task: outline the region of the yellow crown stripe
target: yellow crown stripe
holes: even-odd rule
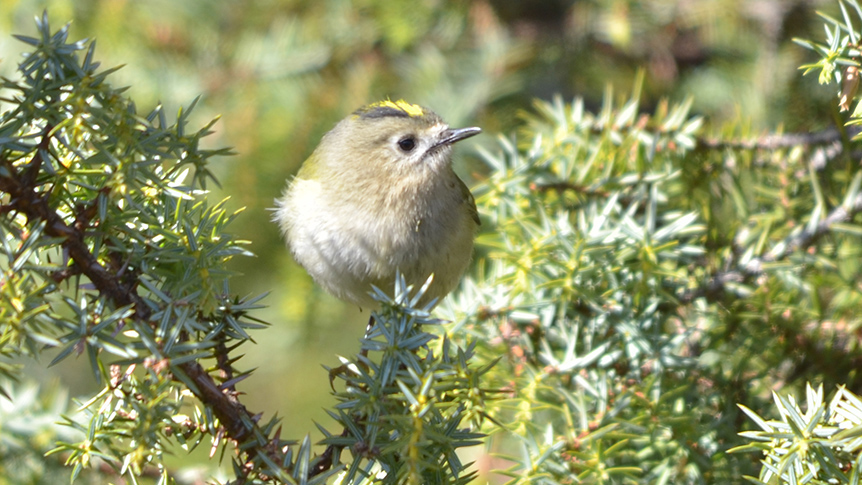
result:
[[[411,117],[420,117],[426,115],[422,107],[418,105],[412,104],[402,99],[395,101],[387,100],[380,101],[369,105],[369,109],[378,108],[390,108],[399,110],[404,112]]]

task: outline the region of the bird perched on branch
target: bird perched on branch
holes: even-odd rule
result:
[[[479,224],[475,202],[468,188],[452,169],[452,144],[481,132],[477,127],[452,129],[432,110],[400,100],[386,100],[362,107],[344,119],[325,135],[278,200],[274,218],[280,226],[293,256],[323,288],[336,297],[364,308],[376,308],[378,304],[370,295],[372,284],[385,291],[392,291],[397,270],[417,289],[433,274],[433,280],[418,305],[424,305],[443,298],[456,286],[471,258],[474,236]]]

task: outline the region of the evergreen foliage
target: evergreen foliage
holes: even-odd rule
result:
[[[206,197],[214,179],[209,161],[230,151],[204,148],[213,124],[189,131],[189,106],[170,123],[161,107],[142,115],[95,61],[94,42],[68,42],[68,27],[52,33],[45,14],[37,20],[37,37],[17,36],[32,49],[19,65],[19,78],[3,80],[0,119],[0,349],[4,399],[18,407],[0,409],[2,466],[11,484],[55,478],[61,458],[76,484],[111,476],[168,483],[185,481],[165,460],[168,453],[201,446],[233,466],[226,479],[232,483],[447,483],[506,479],[513,483],[737,483],[745,476],[758,483],[857,483],[859,474],[860,377],[858,373],[862,183],[857,144],[858,103],[844,126],[817,133],[752,136],[736,126],[709,137],[690,100],[643,107],[640,75],[628,97],[608,91],[595,111],[584,100],[537,102],[516,136],[499,136],[496,147],[480,151],[488,169],[474,190],[483,220],[474,269],[458,291],[437,310],[450,324],[417,307],[404,283],[375,292],[382,305],[357,354],[329,375],[339,383],[322,444],[282,438],[279,418],[249,411],[236,385],[252,374],[238,365],[241,350],[270,330],[257,316],[262,296],[238,297],[230,290],[229,260],[250,255],[244,242],[227,232],[238,216]],[[823,58],[805,68],[822,71],[821,82],[837,82],[841,107],[850,110],[856,100],[860,5],[841,0],[842,20],[827,17],[827,43],[798,40]],[[38,397],[32,386],[10,383],[21,376],[11,358],[40,355],[47,347],[58,350],[53,365],[77,355],[85,357],[101,390],[69,410],[63,397]],[[385,46],[397,52],[417,42],[410,32],[391,28]],[[479,443],[491,454],[473,464],[457,452]],[[792,395],[808,382],[820,382],[817,392],[807,385],[805,410]],[[45,426],[45,416],[65,412],[64,427]],[[828,405],[822,389],[842,385]]]
[[[205,197],[209,158],[229,151],[201,149],[199,143],[210,127],[194,132],[186,130],[187,108],[169,125],[161,108],[140,116],[131,102],[104,80],[112,71],[99,71],[92,42],[67,42],[68,26],[52,34],[45,14],[37,22],[38,38],[18,36],[34,50],[20,63],[21,81],[3,81],[9,106],[0,119],[0,186],[3,218],[2,351],[6,356],[36,355],[46,346],[61,349],[52,365],[74,354],[87,354],[94,377],[105,388],[79,406],[86,419],[66,418],[66,425],[79,431],[77,440],[61,441],[49,454],[63,455],[74,481],[85,468],[104,465],[133,481],[154,467],[160,484],[173,480],[162,460],[169,441],[189,451],[210,439],[212,455],[232,449],[235,478],[243,483],[321,483],[345,469],[347,481],[376,475],[391,483],[463,483],[470,479],[454,450],[479,442],[464,418],[476,425],[483,417],[472,410],[470,402],[483,402],[478,379],[489,366],[477,371],[469,363],[472,351],[459,349],[444,338],[436,353],[428,346],[435,337],[421,328],[438,323],[406,297],[410,290],[400,281],[394,301],[379,293],[384,306],[363,345],[362,360],[339,375],[349,382],[332,417],[345,427],[340,437],[331,436],[325,453],[312,457],[310,439],[297,443],[281,439],[277,417],[262,420],[241,403],[235,385],[250,374],[234,367],[239,347],[265,326],[251,315],[261,297],[239,298],[230,293],[225,263],[231,258],[250,254],[225,230],[236,215],[227,213],[222,203],[210,205]],[[348,448],[354,458],[349,467],[339,464],[341,450]],[[4,362],[3,375],[15,379],[17,369]],[[365,355],[383,353],[377,361]]]

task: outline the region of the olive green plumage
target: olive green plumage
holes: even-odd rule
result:
[[[425,108],[402,101],[384,101],[360,108],[339,123],[325,135],[278,201],[275,215],[294,257],[322,287],[338,298],[366,308],[377,307],[370,295],[371,284],[390,292],[398,269],[415,288],[421,286],[432,273],[435,277],[421,303],[444,297],[456,286],[470,260],[474,237],[479,221],[474,200],[469,190],[451,168],[452,144],[481,132],[479,128],[450,129],[437,114]]]

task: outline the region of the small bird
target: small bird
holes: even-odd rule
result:
[[[433,280],[418,306],[441,300],[455,287],[470,261],[475,233],[480,223],[474,199],[468,188],[452,169],[452,144],[482,132],[477,126],[453,130],[432,110],[401,100],[386,100],[362,107],[341,121],[325,135],[277,202],[274,219],[280,226],[292,255],[320,286],[339,299],[371,310],[379,305],[370,295],[373,285],[385,291],[393,290],[397,271],[415,288],[421,287],[432,274]]]

